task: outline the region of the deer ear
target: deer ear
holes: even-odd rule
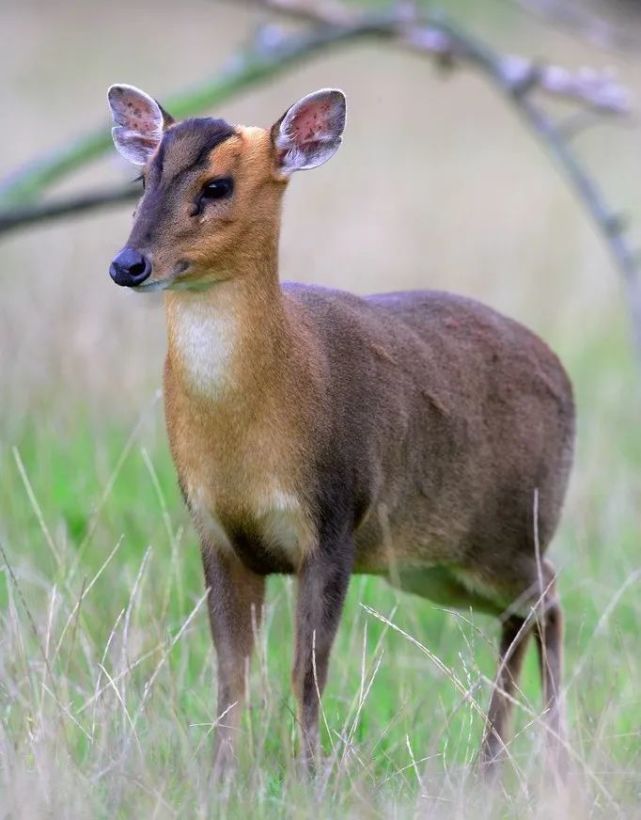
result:
[[[303,98],[292,106],[272,128],[271,135],[277,158],[277,169],[281,174],[288,175],[294,171],[311,169],[323,164],[335,154],[341,144],[346,115],[346,99],[342,91],[335,89],[322,89]]]
[[[155,100],[141,90],[129,85],[117,84],[110,87],[108,91],[108,100],[115,125],[112,129],[112,135],[116,149],[126,159],[134,165],[144,166],[157,148],[162,138],[164,130],[175,121],[165,112]]]

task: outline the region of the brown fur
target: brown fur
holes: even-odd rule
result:
[[[538,497],[539,548],[544,553],[558,523],[572,458],[574,415],[571,387],[561,365],[543,342],[521,326],[473,300],[437,292],[398,293],[364,298],[319,288],[278,284],[278,249],[281,200],[287,178],[278,170],[273,135],[261,129],[237,128],[192,168],[205,128],[195,121],[168,129],[186,129],[183,138],[161,143],[162,169],[149,162],[147,184],[130,242],[153,259],[152,281],[172,284],[166,295],[169,346],[165,374],[166,417],[171,448],[183,490],[201,537],[213,635],[219,658],[219,714],[227,711],[216,754],[220,766],[229,761],[244,696],[245,673],[263,600],[263,576],[271,572],[295,573],[299,582],[294,672],[305,758],[313,760],[318,745],[318,697],[327,677],[329,654],[351,572],[379,573],[400,587],[450,606],[473,606],[497,616],[510,612],[504,625],[500,667],[484,745],[484,760],[493,761],[504,747],[511,694],[515,689],[529,625],[517,646],[511,643],[534,606],[546,626],[536,630],[541,648],[546,701],[555,735],[562,732],[558,699],[561,682],[560,613],[550,565],[545,563],[546,591],[541,590],[535,547],[535,493]],[[234,176],[234,197],[194,216],[194,198],[208,178]]]

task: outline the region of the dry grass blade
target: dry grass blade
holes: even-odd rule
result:
[[[474,699],[470,698],[468,689],[448,666],[442,662],[440,658],[423,644],[391,621],[381,613],[370,607],[362,603],[361,605],[365,611],[401,635],[427,656],[434,666],[446,677],[451,680],[458,692],[467,700],[478,715],[485,719],[485,712]]]
[[[566,693],[576,682],[580,680],[584,672],[585,666],[589,659],[590,655],[589,649],[597,635],[601,633],[626,591],[641,579],[641,567],[630,574],[612,597],[602,612],[596,625],[590,637],[585,643],[588,648],[575,665],[572,674],[563,688]]]
[[[105,667],[101,665],[100,669],[107,679],[109,687],[112,689],[116,697],[122,708],[123,714],[130,729],[131,733],[135,740],[138,751],[141,761],[145,758],[141,742],[137,733],[136,728],[125,702],[125,700],[116,683]]]
[[[162,395],[161,391],[157,390],[148,404],[140,413],[122,449],[114,467],[108,479],[94,511],[85,536],[77,551],[75,561],[68,575],[73,576],[81,560],[95,533],[103,509],[110,496],[116,481],[137,439],[141,429],[149,414],[158,404]]]
[[[181,611],[184,607],[184,592],[181,574],[179,570],[179,546],[182,530],[174,533],[166,497],[164,493],[155,467],[147,449],[142,446],[141,454],[152,483],[159,505],[165,529],[171,550],[171,570],[170,575],[176,582],[176,591],[177,605]],[[167,584],[162,608],[163,620],[166,615],[169,607],[171,587]]]
[[[58,549],[44,518],[41,507],[37,500],[33,487],[29,479],[23,462],[18,449],[15,445],[12,450],[15,462],[17,467],[31,506],[36,517],[47,544],[56,562],[58,569],[62,569],[62,560]]]
[[[21,604],[28,618],[29,624],[40,653],[49,672],[50,677],[53,677],[49,662],[48,655],[43,646],[35,620],[26,600],[12,566],[10,563],[2,541],[0,541],[0,553],[4,562],[13,586],[17,594]]]
[[[422,788],[422,779],[420,774],[415,756],[412,748],[410,739],[407,733],[405,737],[406,745],[410,758],[410,765],[415,775],[419,788]]]
[[[208,595],[208,591],[204,591],[206,592],[201,596],[173,639],[164,651],[157,665],[149,679],[145,685],[142,697],[141,702],[134,718],[134,725],[136,725],[144,710],[146,704],[156,680],[173,649],[181,639],[205,601],[207,600]]]
[[[108,556],[95,574],[89,584],[85,586],[80,596],[74,605],[65,623],[57,642],[54,654],[54,658],[58,655],[67,632],[76,614],[79,610],[83,602],[119,549],[123,541],[122,535]]]
[[[55,584],[51,591],[50,602],[47,621],[47,625],[44,649],[44,654],[47,660],[43,667],[43,674],[41,688],[41,693],[39,713],[39,723],[42,724],[43,714],[44,693],[48,674],[50,668],[49,653],[51,642],[51,637],[54,614],[54,609],[57,593],[57,588]]]
[[[175,535],[172,528],[171,519],[168,508],[166,499],[164,494],[156,471],[153,465],[152,460],[146,447],[141,447],[140,452],[150,477],[160,506],[163,522],[170,544],[174,545],[175,539]]]
[[[70,720],[82,733],[88,740],[92,740],[90,733],[86,730],[74,715],[69,708],[62,703],[60,701],[54,692],[45,684],[43,684],[43,691],[47,693],[52,699],[60,712]]]
[[[128,655],[129,631],[132,613],[152,551],[151,546],[148,546],[144,553],[133,585],[130,594],[124,617],[121,650],[121,661],[123,669],[130,667],[131,663]],[[122,680],[123,684],[123,698],[125,697],[127,676],[123,676]]]
[[[103,650],[101,658],[98,664],[98,672],[94,689],[94,696],[85,702],[78,710],[78,714],[82,713],[87,707],[93,703],[94,707],[92,711],[92,722],[91,733],[92,741],[95,736],[97,709],[98,700],[104,689],[100,689],[102,671],[102,667],[105,665],[107,656],[121,619],[124,615],[124,608],[119,613],[110,632],[108,639]]]
[[[120,671],[117,675],[112,676],[112,680],[117,684],[124,678],[131,674],[136,668],[162,650],[162,645],[158,645],[143,653],[125,669]],[[109,683],[100,687],[100,677],[98,677],[96,683],[94,694],[90,697],[78,708],[77,713],[79,714],[92,705],[95,707],[98,701],[109,687]],[[103,661],[98,664],[99,670],[105,661],[103,656]],[[108,652],[109,644],[105,649],[105,657]],[[124,610],[122,610],[120,616],[124,615]]]
[[[366,658],[367,652],[367,623],[365,621],[361,653],[361,667],[359,685],[359,689],[356,700],[350,709],[345,726],[351,721],[351,726],[347,732],[343,728],[343,734],[346,738],[340,762],[342,763],[351,745],[359,723],[362,711],[382,662],[384,653],[383,646],[389,627],[385,625],[380,635],[372,655],[373,661],[370,667],[369,682],[367,678]],[[397,610],[396,604],[392,609],[388,617],[390,621],[394,618]]]

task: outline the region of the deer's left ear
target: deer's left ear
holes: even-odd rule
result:
[[[108,100],[114,123],[112,134],[115,146],[121,155],[134,165],[144,166],[157,148],[162,138],[164,129],[174,122],[173,118],[165,112],[154,99],[136,87],[122,84],[110,86],[108,93]]]
[[[294,171],[311,169],[323,164],[335,154],[341,144],[346,115],[346,99],[342,91],[335,89],[322,89],[303,98],[292,106],[272,128],[271,135],[277,158],[277,171],[284,176]]]

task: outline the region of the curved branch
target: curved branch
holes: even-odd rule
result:
[[[441,15],[430,17],[429,22],[420,19],[413,3],[409,3],[402,23],[397,26],[396,34],[405,46],[431,57],[438,57],[444,66],[451,68],[467,62],[481,70],[501,93],[507,97],[549,152],[604,239],[614,263],[624,279],[637,358],[641,363],[641,280],[639,257],[626,238],[622,220],[608,206],[600,189],[571,149],[562,130],[531,100],[531,92],[537,89],[552,95],[580,102],[601,113],[627,114],[631,109],[631,96],[610,73],[584,69],[576,73],[554,66],[542,66],[520,57],[500,55]],[[298,0],[244,0],[247,4],[321,23],[326,20],[324,6]]]
[[[631,113],[632,99],[627,88],[620,84],[610,70],[598,70],[587,68],[574,71],[555,65],[547,65],[516,55],[498,55],[447,19],[441,12],[421,16],[412,0],[397,2],[391,21],[393,30],[389,34],[404,36],[410,46],[414,40],[419,40],[421,50],[430,52],[437,57],[444,57],[450,62],[485,64],[491,62],[493,70],[502,75],[505,82],[514,88],[536,88],[549,95],[563,98],[586,106],[602,113],[625,115]],[[355,12],[335,0],[323,0],[317,3],[300,0],[241,0],[245,5],[288,16],[303,21],[335,26],[348,26],[363,18],[362,12]]]
[[[75,214],[85,213],[134,201],[141,196],[139,186],[135,187],[129,184],[100,191],[91,192],[49,202],[19,207],[6,212],[0,212],[0,234],[5,233],[20,227],[25,227]]]
[[[345,27],[324,26],[311,32],[287,36],[270,28],[253,49],[236,55],[219,75],[188,91],[166,99],[166,107],[179,119],[216,106],[244,89],[263,83],[295,64],[332,45],[366,36],[380,34],[391,26],[389,15],[370,15]],[[9,209],[36,201],[46,188],[71,172],[100,157],[112,149],[110,129],[103,126],[82,137],[71,144],[47,154],[0,181],[0,216],[5,216]]]
[[[559,0],[517,0],[522,9],[543,21],[564,29],[578,38],[589,42],[602,49],[617,50],[625,50],[637,55],[641,40],[632,27],[625,28],[623,24],[613,22],[578,3]]]
[[[641,362],[641,280],[638,255],[627,241],[625,234],[625,221],[609,208],[600,189],[584,169],[566,142],[560,129],[530,101],[526,99],[519,102],[517,107],[532,129],[546,146],[581,202],[604,238],[614,263],[621,273],[624,281],[631,320],[633,340],[639,362]]]
[[[502,85],[513,92],[536,87],[547,94],[573,100],[603,113],[624,114],[630,111],[630,95],[609,73],[593,71],[572,72],[556,66],[544,66],[522,57],[498,55],[450,23],[434,18],[429,25],[415,17],[402,5],[386,14],[367,14],[350,12],[334,0],[321,6],[295,0],[244,0],[249,4],[317,23],[321,26],[310,32],[290,37],[277,36],[264,39],[257,48],[237,56],[221,74],[190,91],[168,99],[167,107],[179,118],[216,106],[243,89],[267,80],[297,62],[330,45],[364,36],[381,36],[403,41],[452,65],[469,62],[500,76]],[[109,129],[101,127],[70,144],[38,159],[0,182],[0,208],[5,209],[36,201],[44,189],[74,170],[103,155],[111,148]]]
[[[482,71],[502,94],[508,98],[552,156],[603,236],[627,287],[636,345],[641,359],[641,283],[637,260],[624,235],[621,223],[607,206],[600,190],[571,150],[561,129],[533,102],[531,92],[537,90],[551,96],[566,98],[601,113],[624,114],[630,110],[630,96],[608,72],[584,71],[574,73],[560,67],[539,65],[522,57],[501,55],[443,17],[419,18],[412,2],[401,3],[385,14],[365,14],[350,11],[335,0],[319,5],[301,0],[245,0],[246,4],[285,14],[316,25],[310,30],[287,36],[272,27],[264,28],[254,48],[237,56],[220,76],[166,103],[179,118],[215,105],[247,87],[263,82],[322,49],[363,37],[383,37],[438,61],[440,65],[450,68],[468,64]],[[112,144],[107,129],[99,129],[69,147],[42,159],[0,184],[0,232],[55,217],[114,204],[134,198],[136,194],[130,186],[43,205],[29,205],[46,186],[108,150]],[[23,205],[18,211],[7,208]]]

